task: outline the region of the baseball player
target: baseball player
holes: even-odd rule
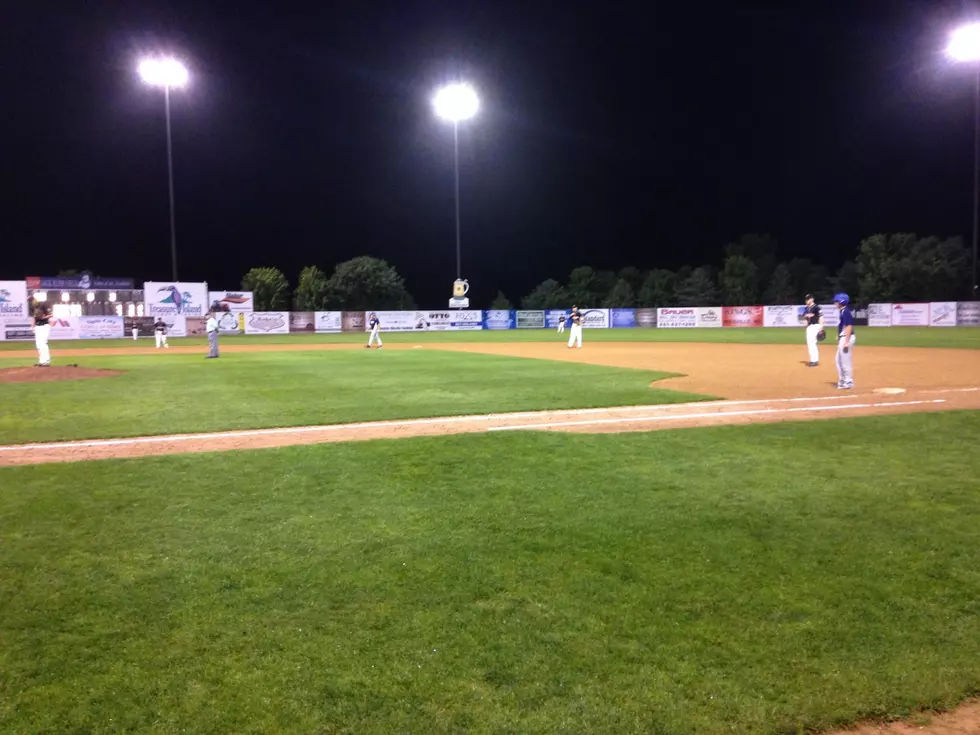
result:
[[[220,357],[218,336],[219,338],[219,330],[215,312],[209,311],[206,325],[206,329],[209,345],[209,353],[206,359],[216,359]]]
[[[139,331],[138,324],[134,321],[131,332],[134,341],[138,341],[138,333]]]
[[[808,367],[818,367],[819,361],[818,340],[825,339],[824,320],[820,309],[812,295],[807,294],[805,298],[806,306],[803,316],[806,324],[805,335],[809,356]]]
[[[576,347],[581,349],[582,345],[582,332],[583,318],[581,313],[577,306],[573,304],[570,316],[571,325],[570,330],[570,335],[568,343],[568,348]]]
[[[32,322],[35,335],[35,342],[38,353],[38,361],[37,365],[40,367],[49,367],[51,358],[48,344],[49,340],[51,327],[50,322],[52,315],[52,310],[50,306],[47,302],[40,302],[35,305],[32,317]]]
[[[375,313],[371,312],[369,315],[369,320],[368,324],[370,331],[369,343],[365,347],[369,349],[376,340],[379,349],[384,346],[380,337],[380,321]]]
[[[849,296],[845,293],[837,293],[834,298],[835,303],[840,312],[840,320],[838,328],[838,346],[836,358],[836,363],[839,379],[837,389],[851,390],[854,386],[853,375],[853,353],[856,337],[854,330],[854,317],[849,305]]]
[[[162,347],[169,348],[167,340],[167,325],[162,318],[159,318],[154,324],[154,330],[157,350]]]
[[[566,320],[566,316],[563,314],[558,317],[558,324],[557,333],[560,334],[565,331]]]

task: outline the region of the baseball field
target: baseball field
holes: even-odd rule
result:
[[[960,732],[980,732],[980,653],[980,328],[858,330],[855,391],[836,391],[832,344],[821,346],[821,366],[808,369],[800,330],[586,330],[583,350],[569,350],[549,331],[386,334],[384,350],[365,350],[361,334],[225,338],[220,361],[205,360],[204,339],[173,339],[169,351],[131,340],[53,344],[54,369],[35,369],[29,343],[0,343],[0,733],[767,733],[824,733],[859,723],[908,718],[937,734],[946,724],[932,712],[953,709]]]

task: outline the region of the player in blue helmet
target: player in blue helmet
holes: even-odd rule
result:
[[[848,294],[844,293],[839,293],[834,296],[834,300],[840,312],[838,331],[838,347],[836,357],[836,363],[839,379],[837,387],[841,389],[849,390],[854,387],[853,374],[853,352],[856,339],[854,331],[854,319]]]

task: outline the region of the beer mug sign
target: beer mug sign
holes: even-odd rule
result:
[[[463,298],[468,293],[469,287],[468,281],[464,279],[458,279],[454,282],[453,289],[453,297],[459,299]]]

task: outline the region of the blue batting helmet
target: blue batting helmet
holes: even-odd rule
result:
[[[834,295],[834,301],[844,306],[849,305],[849,298],[848,294],[842,292]]]

